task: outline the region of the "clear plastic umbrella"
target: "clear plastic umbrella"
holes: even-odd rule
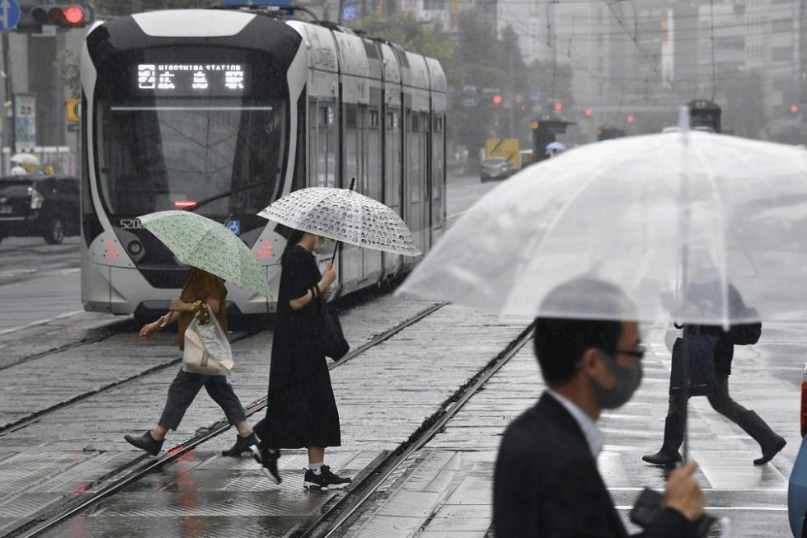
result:
[[[148,214],[138,217],[143,227],[150,231],[172,251],[180,262],[197,267],[215,275],[237,286],[255,291],[266,297],[272,297],[266,274],[257,261],[255,255],[243,241],[223,225],[213,220],[197,214],[179,210],[168,210]]]
[[[609,140],[571,149],[556,157],[523,170],[482,197],[449,230],[398,290],[508,314],[534,316],[545,295],[559,284],[577,276],[595,277],[620,286],[636,305],[636,320],[657,320],[662,316],[686,323],[722,324],[767,319],[807,319],[807,154],[803,148],[702,132],[677,132]],[[543,312],[547,315],[619,318],[623,315],[585,307],[578,311]],[[700,289],[711,294],[708,301],[695,302],[681,290],[708,283]],[[729,288],[733,283],[748,308],[733,308]]]
[[[312,233],[338,241],[367,248],[411,256],[415,256],[421,253],[415,246],[412,233],[404,222],[392,209],[378,201],[348,189],[324,187],[313,187],[296,190],[279,199],[257,214],[260,216],[288,227]]]
[[[25,164],[37,167],[41,166],[41,162],[37,156],[33,154],[29,153],[19,153],[14,155],[10,158],[10,162],[17,164]]]

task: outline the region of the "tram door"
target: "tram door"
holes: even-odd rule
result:
[[[429,216],[425,202],[429,198],[426,189],[426,177],[428,162],[428,143],[425,130],[424,121],[428,121],[428,115],[407,107],[405,113],[405,164],[404,187],[406,208],[405,213],[405,222],[413,233],[416,247],[423,252],[426,252],[425,237],[427,225],[426,220]]]
[[[363,135],[361,156],[363,161],[361,168],[361,192],[365,195],[376,200],[383,202],[382,163],[382,138],[380,110],[381,102],[381,88],[370,88],[370,107],[364,107],[364,127],[361,131]],[[376,280],[381,276],[382,268],[382,254],[379,250],[361,249],[363,279]]]
[[[353,103],[345,103],[343,107],[344,113],[344,134],[343,145],[342,178],[343,184],[336,186],[344,188],[350,188],[352,180],[357,179],[354,188],[357,192],[363,193],[364,183],[360,151],[362,138],[361,133],[361,126],[364,120],[363,115],[366,108]],[[362,249],[355,245],[343,244],[341,248],[342,252],[340,270],[342,282],[347,284],[345,291],[349,292],[356,284],[362,280]]]

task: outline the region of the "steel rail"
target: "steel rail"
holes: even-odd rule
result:
[[[144,453],[92,482],[85,485],[81,493],[54,506],[39,514],[6,533],[2,538],[32,538],[38,536],[97,504],[139,480],[148,474],[175,460],[200,445],[229,430],[232,426],[225,420],[220,420],[208,427],[197,430],[197,434],[178,445],[167,450],[163,456],[153,459]],[[391,328],[375,336],[365,343],[348,353],[343,359],[329,364],[329,369],[340,366],[395,335],[402,330],[422,320],[448,304],[444,302],[430,306]],[[248,417],[266,407],[266,396],[253,402],[245,408]],[[170,364],[178,363],[182,359],[175,359]],[[248,337],[244,334],[241,339]]]

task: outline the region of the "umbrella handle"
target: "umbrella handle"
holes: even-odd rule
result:
[[[333,264],[336,256],[341,245],[341,241],[336,241],[336,242],[333,254],[330,262],[332,266]],[[356,177],[351,178],[351,182],[349,190],[353,191],[356,181]]]

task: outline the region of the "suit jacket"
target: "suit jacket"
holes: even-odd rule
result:
[[[628,538],[627,532],[598,470],[596,462],[582,431],[575,419],[555,397],[545,393],[534,407],[528,410],[510,424],[506,430],[501,443],[496,463],[494,478],[493,522],[496,538]],[[649,528],[637,536],[649,538],[673,537],[678,538],[690,536],[692,525],[677,511],[665,507],[659,513]]]

